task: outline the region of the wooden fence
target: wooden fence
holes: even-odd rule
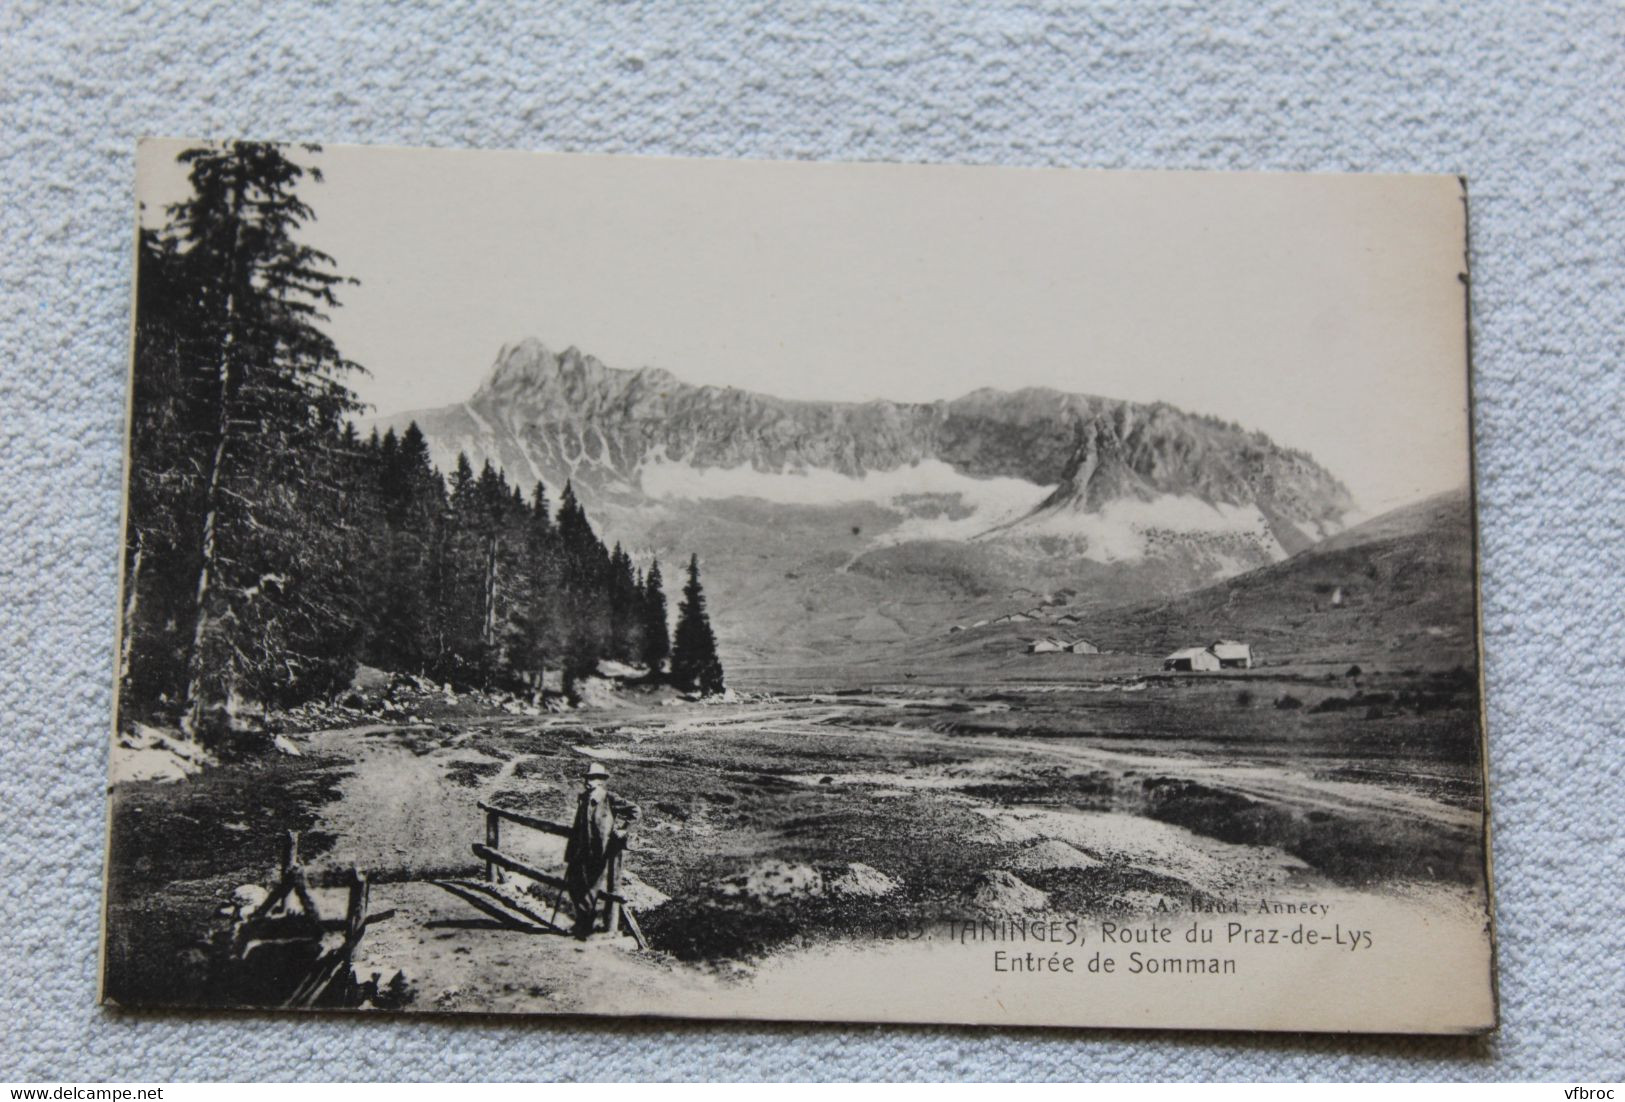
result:
[[[473,854],[484,862],[485,880],[492,885],[500,882],[499,868],[552,888],[556,893],[551,916],[546,919],[509,895],[500,900],[530,921],[557,929],[556,916],[562,898],[568,891],[568,884],[562,877],[501,851],[503,822],[568,840],[572,829],[568,826],[480,800],[478,807],[485,815],[485,841],[472,844]],[[612,935],[618,933],[623,922],[641,949],[648,947],[635,914],[620,891],[621,879],[621,857],[624,850],[624,836],[616,833],[609,844],[606,890],[601,894],[608,905],[606,928]]]
[[[289,831],[283,837],[277,884],[252,912],[240,916],[232,932],[225,982],[232,984],[233,996],[244,1003],[256,1005],[274,1001],[286,1006],[346,1005],[349,989],[354,986],[350,970],[352,956],[368,925],[391,917],[395,911],[370,912],[370,884],[364,871],[354,867],[345,875],[346,905],[344,918],[323,918],[311,893],[308,876],[298,852],[299,834]]]

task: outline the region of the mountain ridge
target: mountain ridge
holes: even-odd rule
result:
[[[640,555],[670,556],[691,547],[710,557],[718,610],[740,603],[717,624],[724,645],[773,649],[783,623],[837,646],[858,620],[848,609],[903,603],[887,616],[911,630],[927,630],[950,613],[954,595],[1019,585],[1075,586],[1096,602],[1167,596],[1282,559],[1343,529],[1355,510],[1347,488],[1309,456],[1229,422],[1159,403],[1141,403],[1035,387],[1006,391],[986,387],[932,402],[824,402],[684,381],[663,368],[616,369],[573,346],[556,353],[534,337],[504,345],[478,388],[464,403],[372,419],[379,431],[417,422],[443,471],[463,452],[477,466],[488,460],[518,483],[542,482],[556,495],[567,481],[609,534]]]
[[[605,463],[619,473],[663,444],[666,458],[680,457],[706,467],[727,468],[747,463],[757,470],[780,472],[818,465],[855,478],[937,457],[971,477],[1018,477],[1042,487],[1058,484],[1089,449],[1108,447],[1151,493],[1196,489],[1210,499],[1237,504],[1261,490],[1283,498],[1284,512],[1302,521],[1348,514],[1354,504],[1343,484],[1302,451],[1281,447],[1259,432],[1162,403],[1141,403],[1033,386],[1009,391],[983,387],[956,398],[927,402],[790,400],[755,390],[685,382],[663,368],[616,369],[572,345],[556,354],[534,337],[501,347],[495,363],[468,401],[372,418],[368,424],[400,428],[414,419],[432,440],[471,437],[460,416],[497,438],[466,440],[487,458],[511,469],[584,479],[578,490],[591,495],[611,480],[581,462]],[[580,448],[547,448],[549,434],[560,434]],[[1281,479],[1300,482],[1297,495],[1273,492]],[[703,415],[722,427],[709,436],[697,420]],[[1224,460],[1203,476],[1198,465],[1221,454]],[[1255,469],[1237,470],[1238,459]],[[1158,453],[1171,435],[1173,447]]]

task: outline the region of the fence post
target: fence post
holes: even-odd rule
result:
[[[618,895],[621,854],[618,848],[610,859],[606,881],[607,891],[612,897]],[[607,931],[611,939],[619,935],[621,904],[613,897],[609,902],[607,920]]]
[[[500,822],[500,817],[495,810],[488,810],[486,816],[486,845],[493,851],[499,850]],[[498,879],[497,867],[488,859],[485,865],[486,880],[495,884]]]
[[[345,944],[352,946],[359,941],[365,929],[369,910],[370,888],[366,874],[357,866],[352,871],[346,915]]]

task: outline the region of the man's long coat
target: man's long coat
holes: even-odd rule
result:
[[[576,904],[578,913],[591,913],[597,902],[598,893],[605,890],[609,864],[611,839],[614,833],[615,815],[607,789],[584,792],[579,798],[576,814],[565,849],[566,880],[572,900]]]

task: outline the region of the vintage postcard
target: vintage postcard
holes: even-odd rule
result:
[[[1481,1033],[1497,1023],[1469,414],[1465,191],[1456,177],[1116,172],[564,156],[165,140],[140,145],[126,520],[111,773],[102,998],[114,1005],[1347,1031]]]

